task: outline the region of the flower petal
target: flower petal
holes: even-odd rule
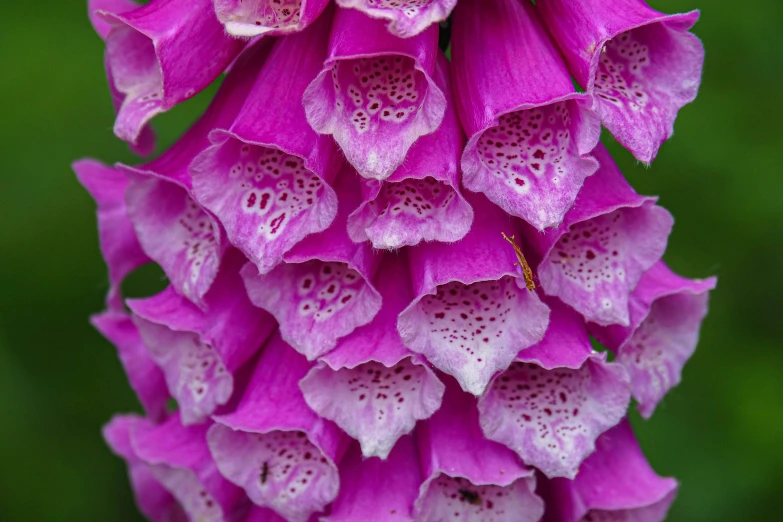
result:
[[[624,421],[598,439],[595,452],[581,465],[579,473],[573,481],[561,478],[543,481],[540,490],[545,499],[548,510],[547,521],[558,522],[659,522],[663,521],[677,491],[677,483],[674,479],[659,477],[650,467],[636,441],[628,421]]]
[[[249,37],[262,35],[279,36],[302,30],[315,21],[328,5],[328,0],[214,0],[215,10],[218,18],[225,26],[226,31],[231,35]]]
[[[417,244],[422,241],[435,241],[452,242],[462,239],[469,231],[473,218],[472,209],[462,195],[459,182],[459,157],[464,141],[451,101],[448,79],[448,63],[441,54],[434,79],[446,95],[448,102],[443,122],[434,133],[421,137],[412,147],[403,164],[384,182],[376,180],[363,180],[363,202],[348,218],[348,231],[353,241],[360,242],[369,239],[376,249],[393,249]]]
[[[467,189],[485,193],[489,199],[511,214],[521,218],[540,230],[560,224],[566,212],[572,205],[585,179],[597,170],[598,162],[588,155],[598,143],[600,128],[598,116],[591,111],[591,97],[576,92],[562,58],[539,19],[534,6],[529,2],[512,2],[504,0],[463,0],[455,10],[452,45],[454,78],[457,92],[457,107],[469,140],[462,157],[463,181]]]
[[[415,36],[430,26],[447,19],[457,3],[457,0],[335,0],[340,7],[357,9],[371,17],[388,21],[388,31],[401,38],[407,38]]]
[[[338,9],[334,19],[328,57],[321,72],[305,91],[303,100],[308,122],[318,134],[333,135],[348,160],[363,177],[382,180],[388,178],[403,162],[411,146],[419,137],[434,132],[442,122],[446,104],[445,96],[433,79],[438,54],[437,27],[433,26],[416,37],[403,40],[388,33],[380,20],[373,19],[354,9]]]
[[[164,372],[169,390],[178,403],[183,423],[187,425],[203,422],[219,406],[227,403],[234,389],[234,373],[257,352],[277,326],[269,314],[253,306],[246,295],[238,271],[245,259],[234,250],[227,256],[213,287],[205,298],[206,310],[201,310],[169,288],[152,298],[128,300],[128,305],[134,313],[134,320],[151,356]]]
[[[431,416],[440,405],[444,387],[435,374],[403,345],[396,328],[397,315],[411,301],[410,278],[405,257],[388,256],[378,272],[378,288],[383,299],[383,306],[373,321],[340,340],[335,349],[323,357],[301,382],[300,387],[309,406],[322,417],[332,420],[351,436],[360,442],[365,457],[375,456],[385,459],[400,437],[412,430],[417,421]]]
[[[310,368],[308,362],[276,335],[266,345],[245,393],[234,412],[216,417],[216,423],[208,433],[209,446],[222,474],[234,483],[243,487],[248,496],[255,504],[272,508],[281,516],[291,522],[304,522],[314,513],[322,511],[337,495],[339,488],[339,477],[335,462],[339,461],[347,445],[344,437],[335,425],[319,417],[308,408],[297,385]]]
[[[574,207],[566,215],[564,222],[558,228],[528,235],[544,258],[538,266],[538,276],[545,292],[558,298],[581,313],[587,320],[603,325],[614,324],[629,325],[628,298],[644,272],[659,260],[664,252],[674,219],[664,208],[655,205],[655,198],[643,197],[635,193],[625,180],[605,148],[600,144],[593,152],[602,165],[597,173],[587,179]]]
[[[102,430],[104,439],[114,453],[126,460],[130,480],[138,509],[153,522],[186,522],[188,517],[175,498],[157,481],[148,465],[139,460],[131,444],[131,432],[136,423],[145,422],[142,418],[132,415],[117,415]]]
[[[340,177],[337,188],[340,199],[340,208],[337,218],[327,230],[306,239],[285,255],[285,262],[266,274],[260,274],[254,265],[248,264],[241,270],[251,302],[273,314],[280,325],[280,331],[284,340],[309,359],[313,360],[334,348],[338,339],[371,321],[381,308],[381,297],[371,281],[381,258],[374,254],[368,244],[354,244],[348,236],[345,227],[347,216],[358,202],[358,189],[355,185],[353,169],[348,167]]]
[[[593,329],[593,334],[617,354],[617,360],[629,370],[632,379],[633,395],[643,416],[649,418],[666,393],[680,382],[682,369],[695,350],[698,341],[700,326],[707,313],[708,292],[716,287],[717,281],[714,277],[703,280],[689,280],[675,274],[660,260],[642,278],[631,297],[631,324],[627,327],[615,325],[603,328],[597,327]]]
[[[108,310],[91,318],[92,325],[108,340],[115,346],[131,386],[136,393],[148,417],[155,422],[166,416],[166,403],[170,396],[162,372],[151,358],[132,319],[127,313],[117,310]]]
[[[483,392],[493,374],[508,367],[522,348],[529,347],[542,339],[548,322],[549,311],[536,294],[527,290],[521,274],[514,267],[516,259],[514,251],[503,239],[501,232],[512,232],[513,227],[504,213],[486,200],[483,195],[471,194],[468,199],[475,211],[475,222],[465,238],[455,244],[423,243],[410,250],[411,270],[416,298],[399,316],[398,329],[405,344],[413,351],[422,354],[437,368],[456,377],[463,389],[479,396]]]
[[[605,354],[592,354],[579,369],[564,368],[546,369],[534,363],[524,362],[524,350],[519,360],[496,378],[479,401],[482,428],[489,439],[502,443],[519,454],[525,463],[536,467],[549,477],[561,476],[572,478],[576,475],[581,463],[595,449],[595,441],[599,435],[619,422],[625,415],[630,399],[630,384],[628,374],[620,364],[605,362]]]
[[[578,2],[567,0],[544,0],[537,4],[551,32],[559,44],[577,81],[585,88],[588,94],[593,94],[604,125],[640,162],[651,163],[659,148],[673,133],[673,126],[679,109],[695,99],[700,85],[704,54],[703,46],[697,37],[688,32],[698,18],[698,11],[675,15],[665,15],[652,9],[642,0],[585,0]]]
[[[301,93],[320,68],[324,58],[329,27],[329,18],[326,14],[304,31],[277,41],[237,118],[228,130],[217,130],[210,135],[214,145],[196,158],[191,166],[194,191],[197,201],[215,215],[224,227],[231,243],[238,247],[263,273],[267,273],[282,261],[283,254],[309,234],[324,231],[335,217],[337,206],[336,196],[329,184],[340,169],[340,159],[331,139],[316,135],[307,124],[301,104]]]
[[[408,522],[413,520],[413,505],[418,493],[418,488],[422,481],[414,438],[410,436],[402,437],[387,459],[365,458],[357,444],[353,445],[340,465],[341,479],[340,493],[332,505],[329,515],[320,519],[326,522]]]
[[[106,57],[112,88],[124,96],[114,128],[115,135],[132,144],[138,143],[143,130],[150,119],[203,90],[224,71],[244,47],[245,42],[230,37],[224,33],[222,25],[216,19],[211,0],[154,0],[134,10],[116,13],[107,11],[99,13],[113,26],[106,37]]]
[[[448,383],[442,408],[417,431],[420,456],[425,479],[415,504],[416,520],[423,522],[439,522],[444,520],[466,522],[538,522],[543,514],[543,502],[533,492],[536,483],[532,470],[525,467],[511,451],[499,444],[485,439],[479,427],[475,399],[462,391],[452,382]]]
[[[164,423],[156,426],[147,422],[137,422],[131,431],[131,444],[139,459],[148,465],[154,477],[175,497],[191,519],[206,522],[221,522],[232,519],[235,513],[243,511],[247,506],[247,501],[242,494],[242,490],[229,482],[220,474],[210,455],[206,440],[206,434],[209,424],[194,426],[183,426],[176,414]]]
[[[106,302],[110,309],[122,310],[122,299],[120,293],[120,286],[124,278],[138,267],[151,261],[140,246],[127,213],[124,195],[128,185],[128,179],[120,172],[95,160],[85,159],[74,163],[72,167],[81,184],[87,189],[97,204],[98,229],[102,255],[108,267],[110,287]]]

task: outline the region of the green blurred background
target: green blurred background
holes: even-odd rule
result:
[[[106,287],[105,268],[99,255],[93,201],[77,183],[69,165],[75,159],[91,155],[107,162],[134,162],[130,152],[111,134],[113,115],[103,73],[102,43],[88,24],[84,0],[43,0],[36,2],[4,2],[0,16],[0,364],[0,521],[138,521],[122,462],[111,455],[100,437],[100,428],[114,412],[139,411],[112,347],[88,325],[88,316],[101,310]],[[683,522],[757,520],[781,520],[779,504],[783,477],[783,143],[780,87],[783,83],[783,3],[779,0],[656,0],[650,4],[668,13],[702,7],[702,18],[695,30],[708,50],[700,98],[680,113],[674,138],[664,146],[652,169],[646,169],[613,143],[609,144],[631,182],[643,193],[657,194],[678,220],[665,257],[675,270],[692,278],[717,274],[720,279],[697,353],[685,370],[684,383],[672,392],[648,423],[633,416],[641,442],[658,472],[679,477],[682,488],[669,520]],[[155,121],[161,148],[170,144],[205,107],[214,90],[210,90]],[[165,285],[162,275],[151,267],[133,275],[126,289],[133,295],[145,295]]]

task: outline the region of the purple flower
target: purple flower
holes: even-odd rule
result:
[[[697,22],[698,11],[674,15],[665,15],[652,9],[642,0],[539,0],[538,5],[550,31],[557,41],[569,64],[570,71],[589,94],[593,94],[595,103],[603,124],[640,162],[651,163],[663,143],[672,136],[674,121],[680,108],[694,100],[699,88],[704,58],[704,49],[699,39],[688,31]]]
[[[661,261],[674,220],[655,198],[636,194],[598,140],[601,121],[641,160],[649,162],[670,133],[676,110],[695,95],[701,63],[701,44],[687,32],[696,15],[665,17],[636,2],[469,0],[337,0],[337,8],[322,0],[155,0],[140,7],[126,0],[91,0],[92,25],[107,42],[107,75],[118,112],[116,132],[141,154],[155,147],[148,120],[196,93],[223,73],[226,79],[208,109],[172,147],[146,164],[106,166],[94,160],[77,161],[73,170],[97,203],[100,245],[109,271],[107,310],[91,318],[95,327],[112,343],[147,416],[118,415],[103,429],[108,446],[126,461],[139,509],[154,522],[403,522],[586,522],[602,520],[662,521],[677,490],[676,480],[657,477],[645,460],[625,417],[632,397],[645,418],[677,383],[697,341],[715,279],[691,280],[676,275]],[[120,288],[127,274],[149,261],[160,265],[170,285],[156,296],[124,300]],[[452,62],[437,46],[448,38],[451,27]],[[590,335],[605,345],[616,357],[595,350]],[[576,92],[571,73],[588,91]]]

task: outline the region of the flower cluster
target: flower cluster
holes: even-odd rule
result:
[[[678,488],[675,479],[659,477],[645,460],[625,416],[632,398],[646,418],[679,379],[696,343],[714,279],[688,280],[674,274],[661,260],[674,219],[652,198],[635,193],[598,140],[602,125],[641,162],[650,163],[672,131],[677,111],[697,95],[703,59],[702,44],[689,31],[698,14],[663,15],[637,0],[335,0],[186,0],[90,0],[90,18],[106,45],[106,70],[117,114],[114,132],[141,155],[155,148],[149,120],[199,92],[225,72],[225,80],[207,111],[167,152],[137,167],[83,160],[74,165],[78,178],[97,201],[100,241],[111,279],[106,309],[92,323],[115,347],[147,415],[118,415],[103,431],[109,446],[126,460],[139,507],[152,521],[324,521],[651,522],[663,520]],[[148,261],[159,264],[171,285],[150,298],[122,299],[121,282],[127,274]],[[612,353],[593,349],[595,338]]]

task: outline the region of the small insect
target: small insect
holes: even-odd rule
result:
[[[503,231],[502,234],[503,238],[513,246],[518,262],[513,266],[521,266],[526,286],[529,291],[533,291],[536,287],[533,277],[532,269],[525,258],[520,246],[517,245],[514,240],[514,236],[508,237]]]
[[[261,473],[260,478],[261,484],[265,484],[267,480],[269,471],[269,467],[268,462],[265,461],[263,464]]]
[[[480,495],[476,492],[464,489],[459,489],[458,491],[462,499],[472,505],[481,505],[482,503]]]

